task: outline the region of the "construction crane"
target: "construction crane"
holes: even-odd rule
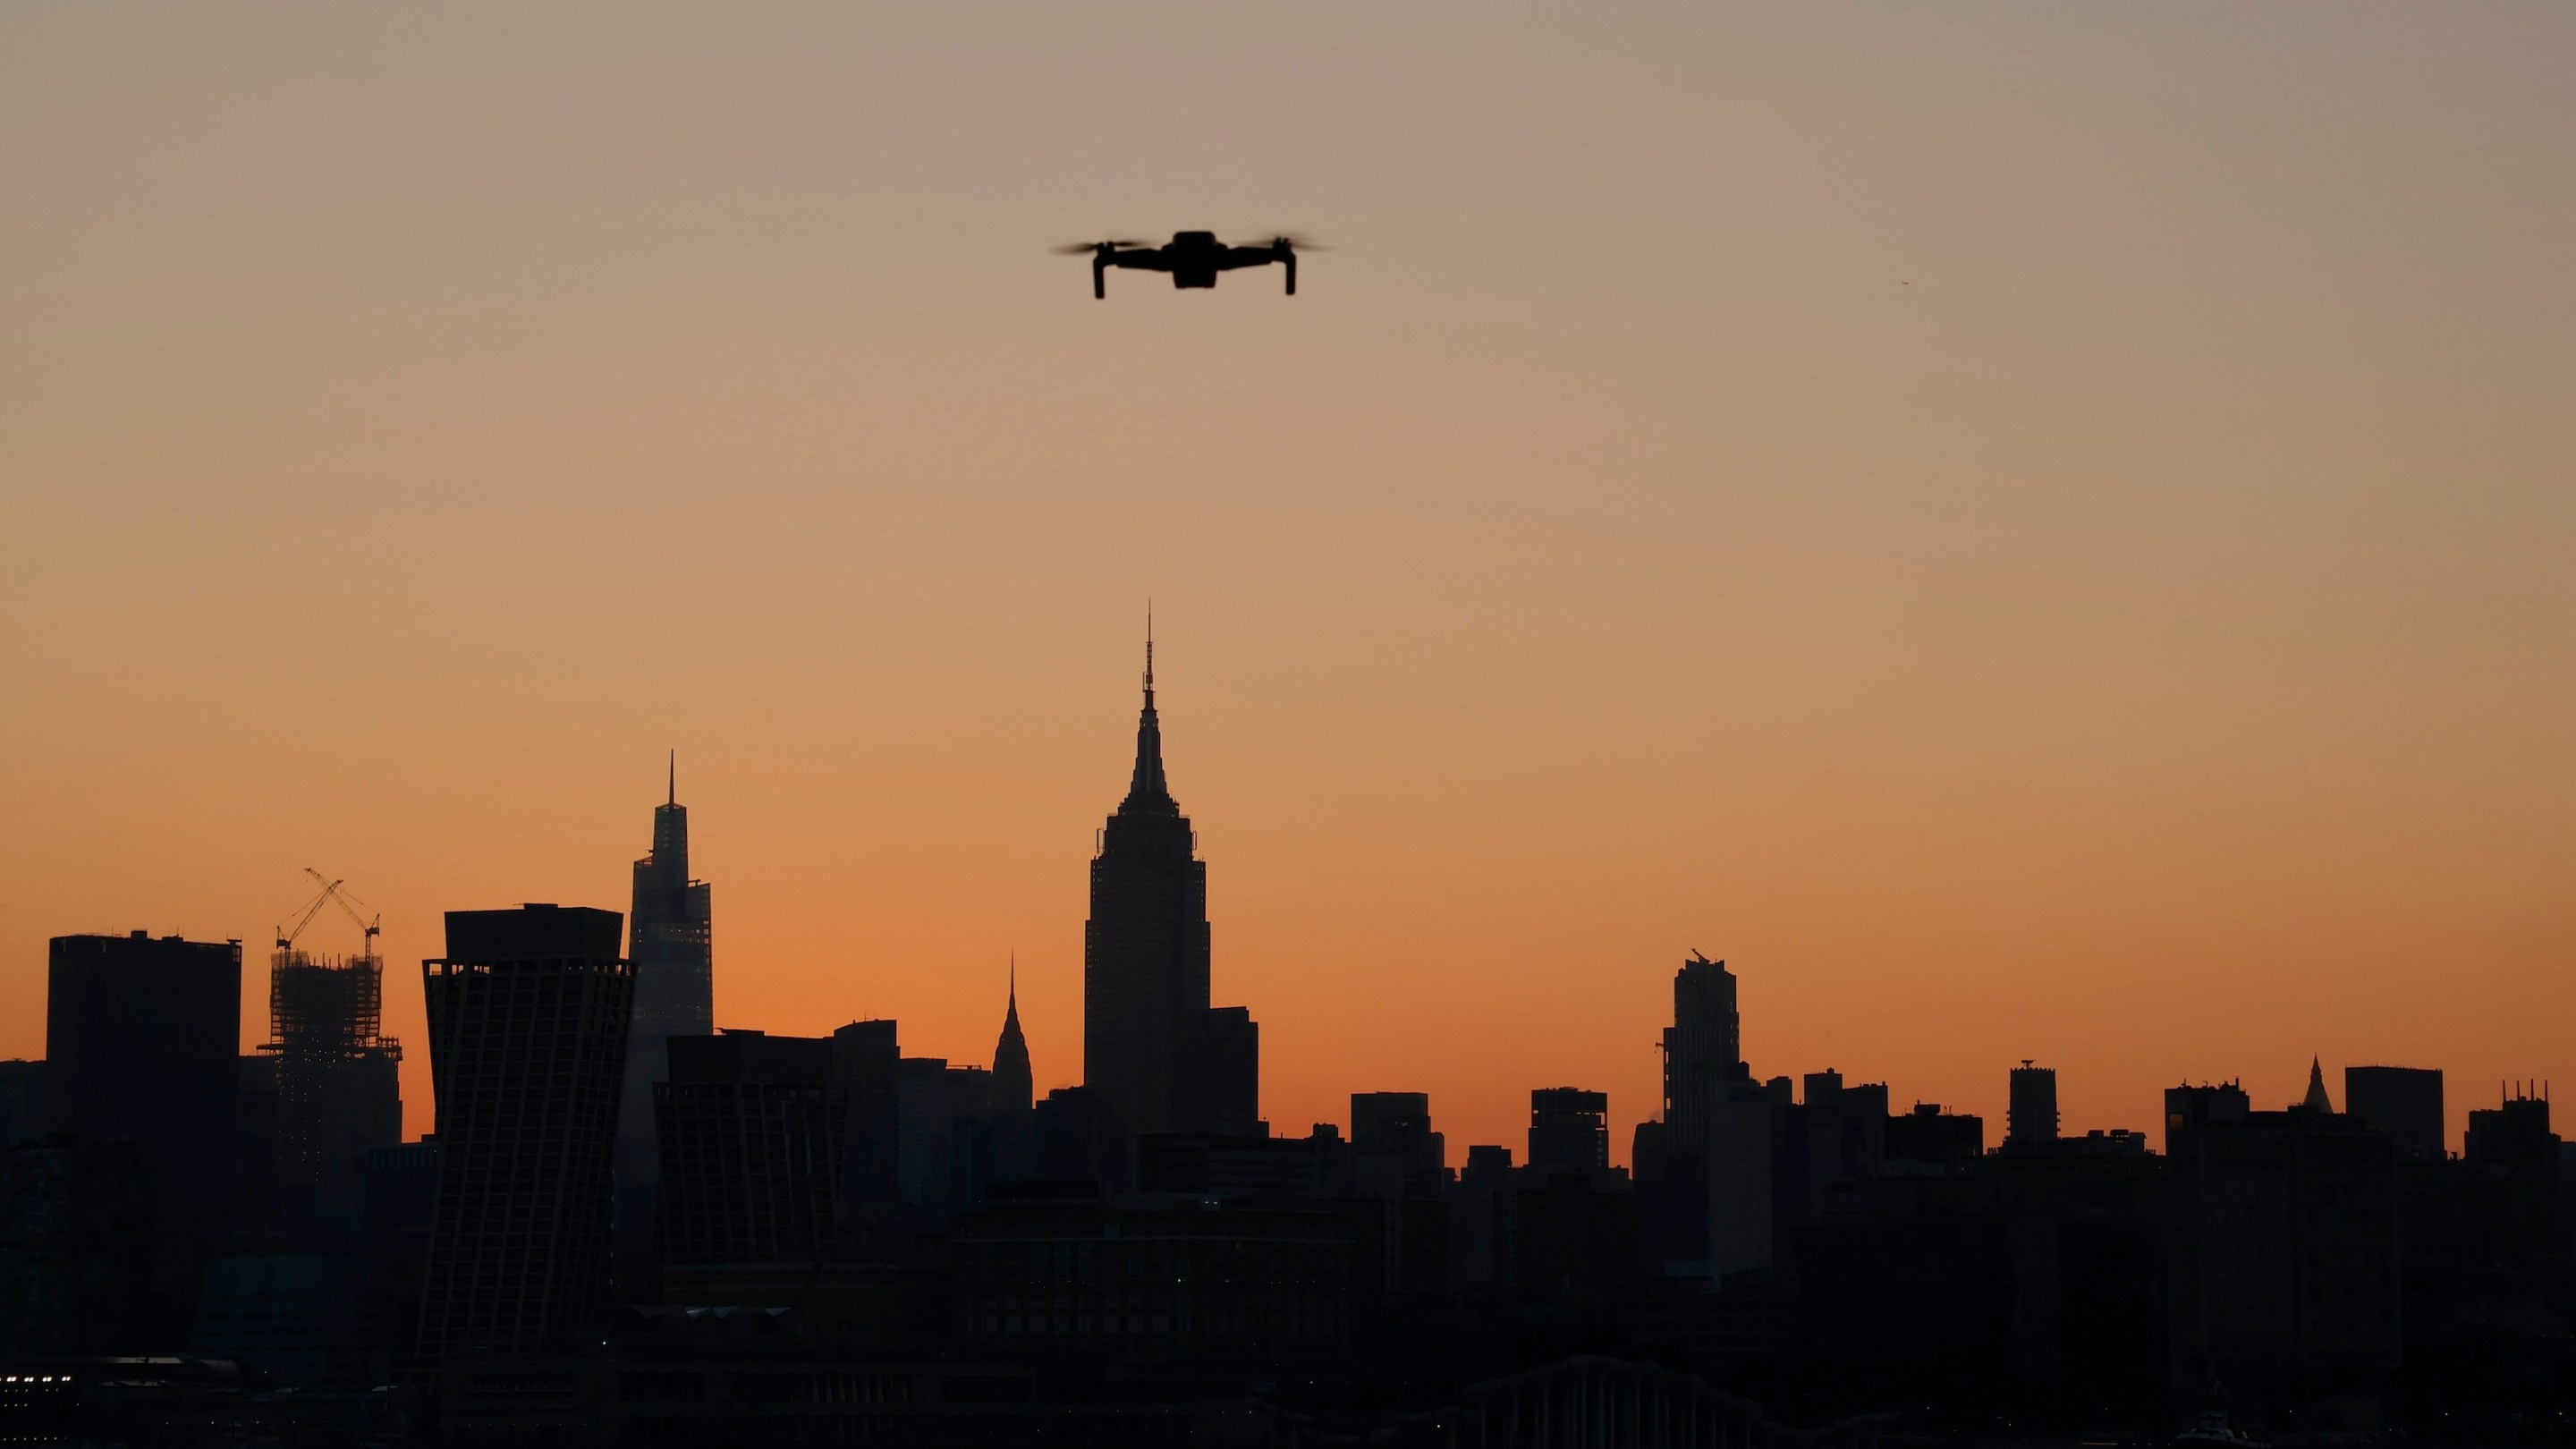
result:
[[[363,931],[362,955],[374,956],[374,943],[380,933],[381,913],[372,920],[360,915],[357,906],[364,905],[342,889],[346,881],[327,878],[317,870],[307,867],[305,872],[320,884],[320,892],[303,906],[292,930],[280,925],[276,940],[276,949],[281,952],[290,950],[296,940],[326,905],[335,904]]]

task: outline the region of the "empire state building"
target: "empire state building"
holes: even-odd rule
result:
[[[1135,761],[1128,794],[1107,821],[1091,871],[1085,943],[1084,1077],[1125,1131],[1134,1135],[1178,1131],[1242,1134],[1257,1133],[1258,1029],[1245,1008],[1210,1008],[1210,928],[1206,908],[1206,865],[1195,857],[1195,834],[1165,782],[1149,637]]]

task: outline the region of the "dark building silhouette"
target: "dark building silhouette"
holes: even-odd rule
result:
[[[655,1088],[662,1172],[657,1216],[661,1262],[671,1268],[705,1265],[819,1261],[833,1254],[840,1157],[847,1111],[831,1091],[833,1044],[829,1038],[774,1037],[755,1031],[728,1031],[712,1036],[673,1036],[667,1043],[670,1079]]]
[[[2027,1060],[2010,1072],[2007,1130],[2004,1146],[2011,1148],[2054,1142],[2060,1137],[2056,1074],[2053,1068],[2037,1067]]]
[[[1183,1080],[1191,1096],[1182,1119],[1194,1130],[1215,1134],[1246,1135],[1263,1133],[1258,1104],[1259,1030],[1246,1007],[1215,1007],[1199,1014],[1185,1043]]]
[[[1212,1014],[1205,864],[1195,858],[1195,835],[1165,784],[1149,639],[1136,756],[1129,793],[1106,823],[1091,869],[1091,908],[1085,936],[1084,1080],[1122,1131],[1131,1135],[1178,1131],[1248,1133],[1257,1117],[1257,1030],[1242,1008]]]
[[[1121,1191],[1132,1182],[1131,1137],[1098,1092],[1087,1086],[1053,1089],[1034,1109],[1037,1179],[1048,1182],[1089,1184],[1098,1191]]]
[[[407,1349],[414,1340],[419,1320],[431,1229],[436,1209],[439,1177],[439,1144],[435,1137],[370,1150],[363,1159],[359,1245],[386,1297],[393,1303],[394,1346]]]
[[[432,1136],[414,1141],[370,1150],[362,1163],[362,1242],[371,1249],[392,1250],[406,1256],[423,1256],[436,1205],[439,1170],[438,1140]]]
[[[1498,1276],[1501,1249],[1497,1237],[1502,1213],[1501,1196],[1511,1190],[1515,1170],[1511,1149],[1495,1144],[1470,1144],[1450,1198],[1452,1282],[1466,1288],[1493,1284]]]
[[[154,1288],[154,1249],[158,1186],[141,1145],[130,1139],[101,1140],[57,1132],[0,1147],[0,1355],[15,1357],[123,1352],[178,1346],[180,1331]]]
[[[2463,1160],[2471,1164],[2551,1176],[2557,1171],[2559,1139],[2552,1130],[2548,1099],[2524,1092],[2503,1096],[2496,1108],[2471,1110],[2464,1139]]]
[[[54,937],[50,946],[46,1073],[49,1127],[94,1140],[123,1139],[137,1144],[154,1202],[154,1278],[172,1298],[173,1328],[182,1333],[205,1261],[230,1250],[235,1224],[241,954],[239,942],[201,943],[137,932],[127,936]]]
[[[1664,1276],[1705,1278],[1711,1275],[1708,1250],[1707,1172],[1704,1158],[1699,1151],[1677,1151],[1672,1148],[1673,1133],[1667,1121],[1652,1119],[1638,1123],[1632,1133],[1630,1160],[1639,1202],[1642,1251],[1647,1263]]]
[[[1885,1083],[1846,1084],[1837,1070],[1806,1074],[1800,1113],[1807,1141],[1808,1188],[1804,1208],[1810,1215],[1831,1186],[1846,1183],[1866,1183],[1881,1176],[1889,1111],[1889,1092]]]
[[[1720,960],[1716,962],[1695,951],[1675,975],[1674,986],[1674,1023],[1663,1031],[1664,1121],[1668,1129],[1668,1151],[1705,1154],[1716,1106],[1733,1083],[1743,1077],[1736,979]]]
[[[831,1037],[833,1086],[843,1114],[844,1133],[840,1156],[836,1238],[847,1250],[856,1251],[892,1230],[903,1200],[900,1184],[901,1061],[897,1021],[879,1019],[852,1022],[835,1030]]]
[[[271,1055],[242,1056],[237,1062],[233,1200],[235,1249],[260,1252],[286,1251],[289,1215],[281,1190],[282,1095],[278,1060]],[[300,1219],[294,1225],[300,1229],[310,1224]]]
[[[2552,1130],[2549,1101],[2524,1087],[2502,1097],[2496,1108],[2472,1110],[2468,1115],[2457,1195],[2467,1208],[2469,1229],[2487,1262],[2524,1267],[2547,1260],[2566,1260],[2570,1244],[2563,1212],[2563,1142]]]
[[[1575,1171],[1608,1167],[1607,1094],[1570,1087],[1534,1089],[1531,1095],[1532,1114],[1527,1143],[1529,1168],[1542,1171]]]
[[[899,1144],[898,1169],[902,1197],[926,1226],[938,1226],[952,1213],[978,1199],[992,1175],[992,1074],[984,1068],[952,1066],[943,1058],[901,1058],[898,1077]]]
[[[2385,1066],[2361,1066],[2345,1068],[2346,1111],[2365,1125],[2390,1135],[2401,1163],[2439,1163],[2446,1158],[2446,1129],[2442,1073],[2438,1070]]]
[[[1625,1174],[1609,1169],[1533,1164],[1514,1172],[1495,1196],[1496,1283],[1523,1294],[1555,1298],[1588,1298],[1635,1284],[1644,1274],[1641,1204]]]
[[[270,997],[271,1039],[259,1051],[274,1062],[275,1118],[270,1222],[301,1243],[347,1238],[358,1226],[364,1153],[401,1142],[400,1043],[381,1035],[381,961],[371,950],[353,958],[318,957],[282,944],[271,957]]]
[[[1035,1173],[1034,1072],[1016,1006],[1016,972],[1014,963],[1003,1025],[994,1051],[989,1089],[993,1143],[992,1176],[1005,1179],[1026,1179]]]
[[[1724,964],[1695,951],[1675,975],[1673,1024],[1663,1032],[1664,1084],[1661,1120],[1638,1131],[1633,1161],[1636,1169],[1644,1249],[1665,1271],[1680,1276],[1735,1274],[1767,1268],[1775,1260],[1775,1191],[1781,1112],[1742,1060],[1736,979]]]
[[[1916,1103],[1908,1114],[1890,1116],[1885,1125],[1884,1155],[1892,1171],[1900,1163],[1908,1170],[1932,1169],[1944,1175],[1964,1175],[1973,1170],[1984,1155],[1984,1122],[1978,1115],[1945,1113],[1937,1103]]]
[[[2253,1111],[2242,1088],[2232,1084],[2169,1089],[2165,1095],[2170,1342],[2177,1392],[2221,1396],[2252,1406],[2309,1402],[2330,1395],[2380,1395],[2401,1358],[2397,1208],[2394,1151],[2388,1136],[2339,1115],[2297,1107],[2281,1112]]]
[[[441,1163],[420,1320],[419,1353],[433,1360],[459,1353],[526,1354],[559,1348],[595,1323],[610,1264],[613,1154],[634,977],[620,950],[623,921],[615,911],[532,904],[519,909],[447,912],[445,957],[423,962]]]
[[[21,1140],[41,1137],[46,1131],[42,1060],[0,1060],[0,1149]]]
[[[1350,1171],[1354,1189],[1364,1195],[1383,1197],[1437,1196],[1446,1184],[1445,1136],[1433,1128],[1427,1093],[1371,1092],[1351,1095]]]
[[[616,1158],[618,1248],[622,1258],[640,1263],[648,1253],[658,1171],[653,1083],[668,1079],[664,1042],[672,1036],[704,1036],[712,1032],[711,886],[690,876],[687,808],[676,801],[676,757],[673,753],[664,805],[655,808],[651,852],[634,863],[628,952],[634,971],[634,1003],[628,1052],[619,1101]]]
[[[996,1046],[991,1068],[990,1106],[997,1115],[1022,1115],[1033,1109],[1035,1100],[1033,1068],[1017,1011],[1015,969],[1007,1001],[1005,1020]]]
[[[2324,1082],[2321,1058],[2312,1056],[2311,1073],[2301,1102],[2295,1105],[2307,1112],[2324,1115],[2333,1114],[2334,1108]]]
[[[1328,1196],[1333,1163],[1330,1148],[1340,1146],[1326,1139],[1192,1134],[1160,1134],[1137,1138],[1137,1186],[1142,1192],[1183,1194],[1241,1201],[1309,1200]]]
[[[1181,1203],[1173,1206],[1034,1202],[988,1205],[957,1220],[952,1248],[965,1331],[977,1341],[1023,1347],[1115,1347],[1160,1353],[1266,1354],[1339,1345],[1351,1337],[1356,1315],[1374,1291],[1375,1219],[1322,1205]]]
[[[210,1264],[189,1349],[196,1355],[248,1364],[270,1379],[297,1387],[366,1385],[381,1382],[393,1360],[403,1299],[396,1276],[367,1258],[336,1255],[277,1254],[219,1259]]]

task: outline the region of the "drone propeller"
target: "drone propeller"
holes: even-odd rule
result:
[[[1112,249],[1147,246],[1151,243],[1129,239],[1116,239],[1099,242],[1072,243],[1049,248],[1053,253],[1061,255],[1078,255],[1094,253],[1104,248]]]
[[[1262,247],[1284,245],[1298,252],[1323,252],[1333,250],[1330,246],[1320,243],[1301,233],[1283,232],[1262,240],[1241,244],[1248,247]]]

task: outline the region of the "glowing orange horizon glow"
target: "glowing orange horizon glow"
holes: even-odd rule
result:
[[[410,1132],[432,1120],[419,972],[446,910],[549,900],[622,910],[673,746],[699,875],[713,882],[717,1021],[787,1033],[894,1016],[908,1054],[989,1060],[1013,951],[1039,1089],[1078,1081],[1086,859],[1127,780],[1142,600],[1153,597],[1169,778],[1209,862],[1215,994],[1261,1022],[1264,1115],[1283,1133],[1345,1118],[1354,1090],[1426,1090],[1449,1144],[1522,1144],[1532,1087],[1607,1090],[1617,1156],[1656,1101],[1672,971],[1698,948],[1741,977],[1745,1052],[1763,1076],[1827,1069],[2002,1122],[2007,1068],[2055,1065],[2066,1127],[2155,1129],[2163,1086],[2239,1076],[2260,1105],[2295,1099],[2311,1059],[2442,1067],[2453,1131],[2507,1079],[2576,1078],[2576,750],[2576,446],[2565,423],[2576,301],[2564,260],[2576,13],[2340,9],[2327,47],[2314,17],[2197,7],[1951,16],[1820,6],[1580,14],[1533,6],[1136,12],[1010,4],[922,9],[168,11],[146,28],[90,8],[0,14],[0,619],[0,1056],[43,1052],[45,938],[135,928],[245,941],[244,1047],[265,1039],[265,942],[317,866],[379,909]],[[1143,227],[1323,236],[1289,300],[1272,278],[1185,294],[1127,272],[1104,303],[1052,244]],[[347,950],[356,930],[326,916],[307,943]]]

